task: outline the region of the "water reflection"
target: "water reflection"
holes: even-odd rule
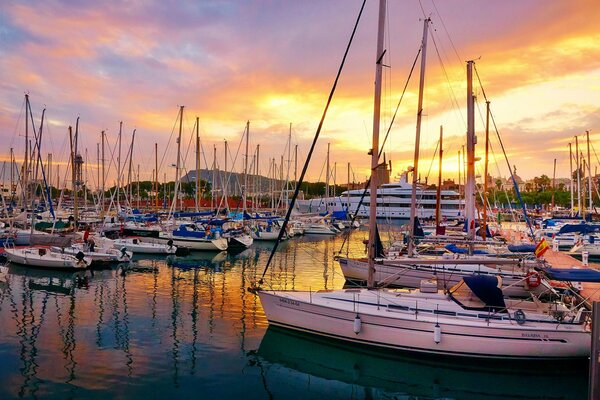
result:
[[[453,372],[454,366],[442,366],[411,359],[391,360],[386,356],[345,350],[342,346],[313,342],[269,330],[258,298],[245,289],[260,278],[271,247],[269,243],[258,243],[253,247],[235,255],[224,253],[198,253],[183,257],[137,257],[134,263],[106,269],[73,273],[45,271],[10,265],[7,270],[0,269],[0,398],[89,398],[192,397],[201,392],[212,398],[345,398],[368,398],[410,396],[461,398],[507,396],[523,391],[525,397],[539,393],[560,399],[562,386],[579,395],[586,389],[586,371],[579,375],[560,369],[565,377],[528,375],[526,383],[505,371],[474,371],[461,367],[461,374]],[[339,250],[342,238],[306,238],[284,242],[264,280],[269,286],[293,290],[340,289],[345,282],[331,256]],[[355,232],[349,246],[349,255],[363,256],[365,232]],[[527,387],[528,383],[536,388],[534,394]],[[496,377],[498,383],[485,385]]]
[[[530,398],[557,399],[581,399],[587,396],[586,363],[563,363],[561,368],[543,363],[513,362],[491,362],[438,358],[385,352],[315,337],[278,328],[269,327],[256,354],[249,354],[250,363],[266,370],[265,383],[274,392],[284,390],[279,383],[293,380],[297,386],[295,390],[311,393],[318,393],[335,385],[342,394],[365,393],[351,398],[487,399]],[[305,379],[290,379],[301,373]]]

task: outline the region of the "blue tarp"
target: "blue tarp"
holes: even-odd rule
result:
[[[598,231],[600,231],[600,225],[592,225],[584,223],[579,224],[567,224],[561,227],[557,235],[568,233],[575,233],[586,234]]]
[[[460,254],[467,254],[469,249],[458,247],[456,244],[452,243],[445,246],[445,249],[453,253]],[[475,250],[474,249],[473,254],[488,254],[486,251],[482,250]]]
[[[551,279],[559,281],[586,282],[595,282],[600,283],[600,272],[592,269],[558,269],[549,268],[543,270]]]
[[[214,211],[207,211],[205,212],[174,212],[173,214],[174,218],[196,217],[205,216],[210,216],[214,215]]]
[[[480,275],[466,276],[463,279],[465,283],[477,297],[485,303],[487,308],[495,310],[501,310],[506,308],[502,291],[498,286],[498,278],[494,276]]]
[[[532,244],[522,244],[520,245],[508,245],[508,249],[510,252],[523,253],[530,253],[534,252],[536,245]]]

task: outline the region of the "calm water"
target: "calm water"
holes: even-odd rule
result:
[[[309,398],[350,399],[499,399],[513,398],[585,399],[587,392],[587,369],[585,363],[556,365],[488,363],[391,354],[269,328],[258,298],[246,290],[250,282],[260,276],[268,257],[269,245],[259,244],[237,255],[199,253],[167,263],[163,258],[138,259],[134,268],[117,268],[76,273],[52,273],[10,265],[4,283],[0,277],[0,399],[31,398],[87,399],[94,398],[184,398],[305,399]],[[292,289],[340,289],[345,282],[332,256],[339,248],[342,238],[313,239],[305,238],[284,243],[265,279],[274,287]],[[366,232],[354,232],[351,241],[351,254],[362,255]]]

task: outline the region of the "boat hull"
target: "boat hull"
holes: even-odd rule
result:
[[[501,323],[492,319],[479,321],[475,324],[469,325],[459,322],[449,322],[444,316],[422,315],[418,312],[395,311],[387,306],[378,304],[377,295],[364,290],[348,296],[341,303],[327,299],[327,294],[319,293],[277,291],[273,292],[259,291],[258,294],[269,323],[277,326],[345,341],[389,349],[455,356],[512,359],[564,359],[589,357],[590,335],[580,325],[566,326],[552,323],[545,327]],[[439,340],[436,344],[436,324],[440,328]],[[357,333],[355,317],[361,319]]]
[[[6,248],[5,253],[7,258],[10,262],[28,266],[48,269],[67,270],[79,270],[87,268],[91,262],[88,258],[81,261],[70,255],[53,253],[49,251],[42,255],[37,248],[29,249],[10,249]]]

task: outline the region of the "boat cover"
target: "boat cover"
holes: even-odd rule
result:
[[[494,310],[505,309],[506,307],[502,291],[498,286],[498,278],[494,276],[482,275],[465,276],[463,279],[465,283],[478,298],[485,303],[486,307]]]
[[[600,231],[600,225],[594,225],[582,223],[580,224],[566,224],[561,227],[557,235],[568,233],[575,233],[586,234],[598,231]]]
[[[586,282],[595,282],[600,283],[600,271],[589,269],[569,268],[571,269],[555,268],[544,269],[544,271],[551,279],[559,281]]]
[[[536,245],[534,244],[521,244],[519,245],[508,245],[508,249],[510,252],[523,253],[530,253],[534,252]]]
[[[464,248],[462,248],[453,243],[452,243],[445,245],[445,249],[453,253],[458,254],[466,254],[468,253],[468,249]],[[474,249],[473,254],[488,254],[486,251],[482,250],[475,250]]]

